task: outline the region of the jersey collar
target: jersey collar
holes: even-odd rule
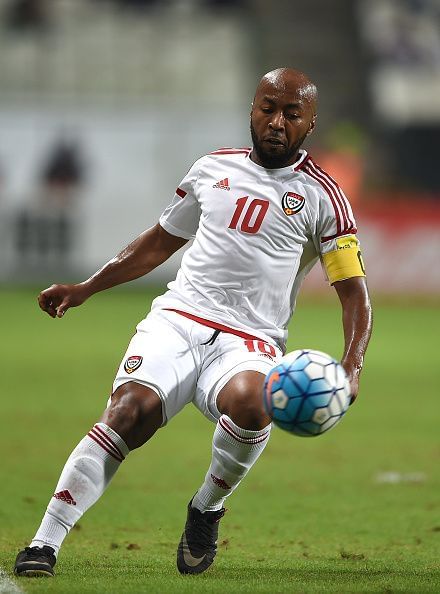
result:
[[[293,165],[293,169],[294,171],[298,171],[305,163],[307,159],[308,161],[309,156],[306,150],[302,149],[300,149],[299,153],[299,157],[297,160]]]
[[[290,173],[295,172],[302,168],[306,161],[308,160],[309,156],[306,150],[300,149],[298,156],[298,158],[294,164],[286,167],[274,169],[268,169],[259,165],[253,161],[250,157],[251,151],[248,152],[247,158],[254,168],[255,168],[261,172],[264,172],[268,174],[279,175],[283,175]]]

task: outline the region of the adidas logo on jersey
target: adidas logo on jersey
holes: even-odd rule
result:
[[[215,184],[214,183],[213,188],[226,190],[229,191],[230,189],[228,177],[224,179],[219,181]]]

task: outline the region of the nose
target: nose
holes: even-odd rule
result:
[[[285,124],[284,114],[280,111],[281,112],[277,112],[273,113],[271,120],[269,124],[269,127],[274,130],[284,130]]]

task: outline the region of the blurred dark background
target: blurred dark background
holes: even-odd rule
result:
[[[308,2],[248,0],[0,0],[0,284],[77,279],[92,272],[144,228],[154,223],[188,168],[198,156],[221,146],[248,146],[248,112],[257,81],[267,71],[283,65],[302,69],[317,83],[320,98],[318,128],[305,147],[338,180],[353,204],[359,220],[372,290],[380,292],[440,293],[440,275],[437,260],[440,249],[440,170],[436,163],[440,138],[440,2],[436,0],[312,0]],[[177,265],[178,257],[151,276],[154,282],[171,277]],[[322,279],[315,274],[310,282],[314,291],[321,287]]]

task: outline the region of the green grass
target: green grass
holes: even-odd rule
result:
[[[114,593],[283,592],[440,592],[440,562],[439,391],[440,377],[437,340],[440,334],[439,311],[433,307],[379,304],[375,308],[375,327],[358,400],[339,427],[318,439],[295,438],[276,429],[264,455],[226,506],[230,508],[221,525],[219,554],[212,569],[202,576],[180,576],[175,568],[175,550],[184,523],[186,503],[201,482],[209,462],[213,426],[189,406],[147,445],[131,454],[98,504],[90,510],[66,541],[57,564],[57,577],[53,580],[17,580],[19,587],[27,593]],[[33,536],[67,455],[100,414],[106,401],[117,366],[136,323],[148,309],[152,296],[145,291],[114,291],[99,295],[79,309],[70,311],[63,320],[52,320],[38,311],[34,291],[5,289],[0,292],[1,429],[0,498],[0,566],[10,572],[17,551]],[[314,304],[303,298],[291,329],[289,349],[310,346],[339,355],[342,348],[339,306],[333,301]],[[385,472],[394,472],[398,482],[377,482]]]

